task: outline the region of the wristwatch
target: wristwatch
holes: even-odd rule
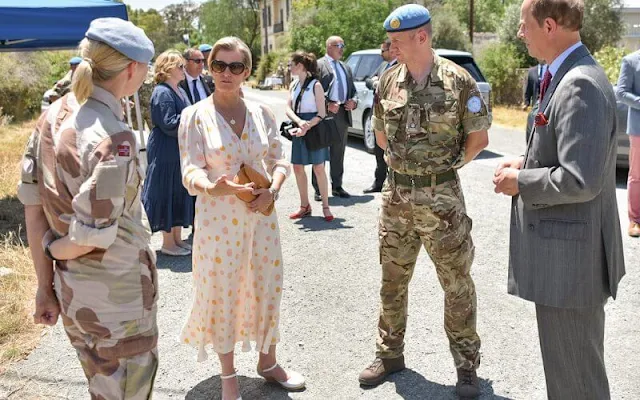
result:
[[[44,252],[46,256],[47,257],[53,261],[61,261],[53,257],[53,256],[50,249],[51,244],[56,240],[58,239],[54,238],[47,243],[44,248]]]
[[[279,190],[272,187],[271,187],[268,189],[271,194],[272,194],[274,202],[275,201],[277,201],[279,197]]]

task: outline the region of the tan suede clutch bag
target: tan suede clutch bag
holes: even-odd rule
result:
[[[242,164],[236,176],[234,177],[233,182],[237,184],[245,184],[253,182],[255,189],[267,189],[272,185],[269,179],[248,165]],[[250,193],[240,193],[235,195],[241,200],[247,203],[252,202],[257,196]],[[274,200],[269,205],[266,210],[262,212],[266,216],[270,215],[274,209]]]

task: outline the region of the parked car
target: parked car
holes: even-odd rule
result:
[[[627,122],[628,106],[618,100],[617,101],[617,136],[618,140],[617,159],[616,163],[618,167],[625,168],[629,168],[629,157],[630,143],[628,135],[626,134]],[[538,110],[537,103],[531,110],[528,116],[526,131],[526,135],[527,141],[533,125],[534,117]],[[614,85],[613,89],[615,92],[616,88]]]
[[[384,61],[378,49],[356,51],[351,54],[346,61],[354,73],[354,83],[357,91],[358,101],[358,107],[352,111],[353,124],[349,130],[350,134],[364,138],[364,143],[368,152],[373,153],[375,145],[375,135],[371,126],[371,121],[373,98],[373,90],[368,87],[366,83],[367,79],[378,74]],[[435,54],[453,61],[467,70],[476,81],[485,102],[488,106],[491,115],[491,88],[482,74],[471,53],[453,50],[437,49]]]

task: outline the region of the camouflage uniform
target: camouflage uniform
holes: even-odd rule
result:
[[[58,237],[68,236],[75,244],[96,247],[90,253],[73,260],[55,262],[54,288],[61,307],[64,328],[77,353],[89,383],[89,391],[93,399],[150,399],[158,361],[156,346],[158,334],[156,321],[157,277],[154,253],[149,249],[150,230],[140,198],[143,175],[137,156],[135,137],[124,122],[120,102],[104,89],[95,86],[93,95],[79,108],[72,93],[55,102],[39,120],[25,152],[18,192],[22,203],[33,205],[41,204],[53,233]]]
[[[398,65],[387,70],[380,78],[372,122],[374,130],[385,132],[388,142],[385,158],[391,171],[383,189],[379,226],[380,261],[382,266],[381,302],[377,358],[397,358],[403,353],[407,314],[408,287],[421,245],[425,247],[433,262],[441,285],[445,293],[445,328],[456,367],[470,369],[479,365],[480,340],[476,332],[476,299],[474,283],[469,273],[475,251],[470,234],[472,222],[466,214],[463,195],[456,170],[464,164],[464,144],[469,133],[490,128],[490,124],[486,107],[475,82],[465,70],[453,63],[434,54],[434,67],[423,83],[414,82],[405,65]]]
[[[52,90],[54,95],[57,99],[62,97],[71,91],[72,79],[72,72],[71,70],[66,73],[64,77],[57,82],[54,86]]]

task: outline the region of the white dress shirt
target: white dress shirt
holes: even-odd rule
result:
[[[195,102],[195,97],[193,89],[193,83],[194,79],[196,82],[196,86],[198,90],[200,96],[200,100],[207,98],[207,95],[202,81],[199,76],[195,78],[191,76],[187,73],[185,71],[185,74],[188,86],[191,96],[191,97]]]
[[[335,60],[327,54],[325,56],[329,62],[329,66],[330,66],[334,76],[334,80],[329,97],[331,101],[336,102],[343,104],[348,100],[348,89],[346,73],[344,69],[341,65],[339,61],[335,64],[338,66],[336,70],[334,63]],[[339,78],[342,83],[344,90],[344,99],[339,99],[338,80]]]
[[[548,69],[552,76],[552,78],[555,76],[563,62],[567,59],[569,55],[579,47],[582,46],[582,42],[579,41],[567,49],[562,53],[555,59],[549,65]]]

